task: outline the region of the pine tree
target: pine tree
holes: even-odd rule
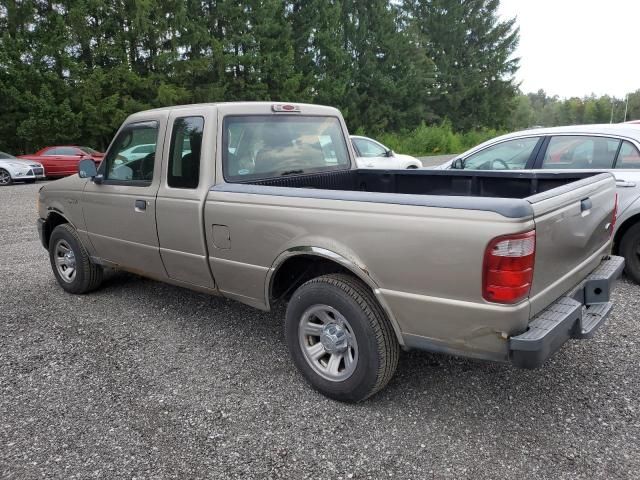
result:
[[[515,26],[515,19],[504,21],[499,20],[497,11],[500,0],[408,0],[402,5],[423,36],[428,53],[436,64],[436,82],[434,92],[434,107],[440,118],[448,118],[457,131],[480,127],[503,127],[507,123],[517,89],[513,76],[518,67],[519,59],[511,57],[518,42],[519,31]]]

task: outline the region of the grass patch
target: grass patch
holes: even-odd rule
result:
[[[449,122],[436,126],[427,126],[423,123],[413,130],[407,132],[393,133],[384,133],[375,137],[379,141],[396,152],[416,156],[423,156],[460,153],[485,141],[500,135],[505,132],[490,129],[476,130],[463,133],[454,132]]]

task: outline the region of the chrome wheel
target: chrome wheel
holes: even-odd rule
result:
[[[327,305],[313,305],[304,312],[301,318],[299,326],[299,341],[302,352],[306,360],[316,373],[325,379],[331,381],[343,381],[352,375],[357,365],[358,357],[358,350],[356,338],[349,322],[335,309]]]
[[[10,184],[12,180],[10,174],[5,170],[1,170],[0,168],[0,185],[8,185]]]
[[[74,281],[76,276],[76,259],[73,251],[66,240],[61,239],[56,243],[54,253],[55,251],[55,263],[58,272],[63,281],[70,283]]]

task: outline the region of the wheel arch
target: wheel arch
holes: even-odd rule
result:
[[[619,254],[619,249],[620,243],[625,233],[632,227],[640,222],[640,213],[638,213],[626,219],[617,229],[614,235],[612,252],[615,254]]]
[[[267,274],[265,285],[265,301],[268,308],[280,299],[288,296],[300,285],[310,279],[324,274],[341,272],[354,276],[363,282],[371,291],[385,313],[391,324],[399,344],[404,346],[404,340],[398,323],[390,308],[382,296],[378,285],[369,273],[366,267],[351,259],[330,250],[319,247],[305,246],[307,247],[293,247],[281,253],[276,259]]]
[[[52,233],[55,228],[59,225],[64,224],[68,224],[75,228],[74,226],[63,213],[57,210],[50,210],[44,222],[43,229],[43,242],[48,249],[49,245],[49,241]]]

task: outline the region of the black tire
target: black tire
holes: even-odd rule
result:
[[[76,231],[68,223],[56,226],[49,239],[49,253],[51,265],[56,279],[62,288],[69,293],[78,294],[82,294],[90,292],[99,287],[103,278],[103,270],[101,266],[92,263],[88,254],[81,242]],[[75,274],[72,279],[65,279],[57,264],[61,246],[67,246],[72,251],[75,267]]]
[[[405,169],[418,169],[418,167],[414,165],[410,165]]]
[[[12,184],[14,182],[13,181],[10,174],[7,170],[3,169],[0,168],[0,187],[4,186],[8,186]]]
[[[348,402],[358,402],[366,399],[385,387],[394,374],[398,361],[400,348],[391,324],[370,290],[359,280],[346,274],[331,274],[318,277],[308,281],[295,291],[287,307],[285,326],[285,336],[290,353],[296,366],[313,388],[332,399]],[[326,379],[315,371],[303,350],[300,328],[306,311],[319,305],[327,305],[341,314],[348,322],[357,343],[357,360],[353,371],[348,378],[339,381]]]
[[[640,284],[640,223],[637,223],[629,228],[624,234],[620,243],[619,253],[625,258],[625,273],[636,283]]]

